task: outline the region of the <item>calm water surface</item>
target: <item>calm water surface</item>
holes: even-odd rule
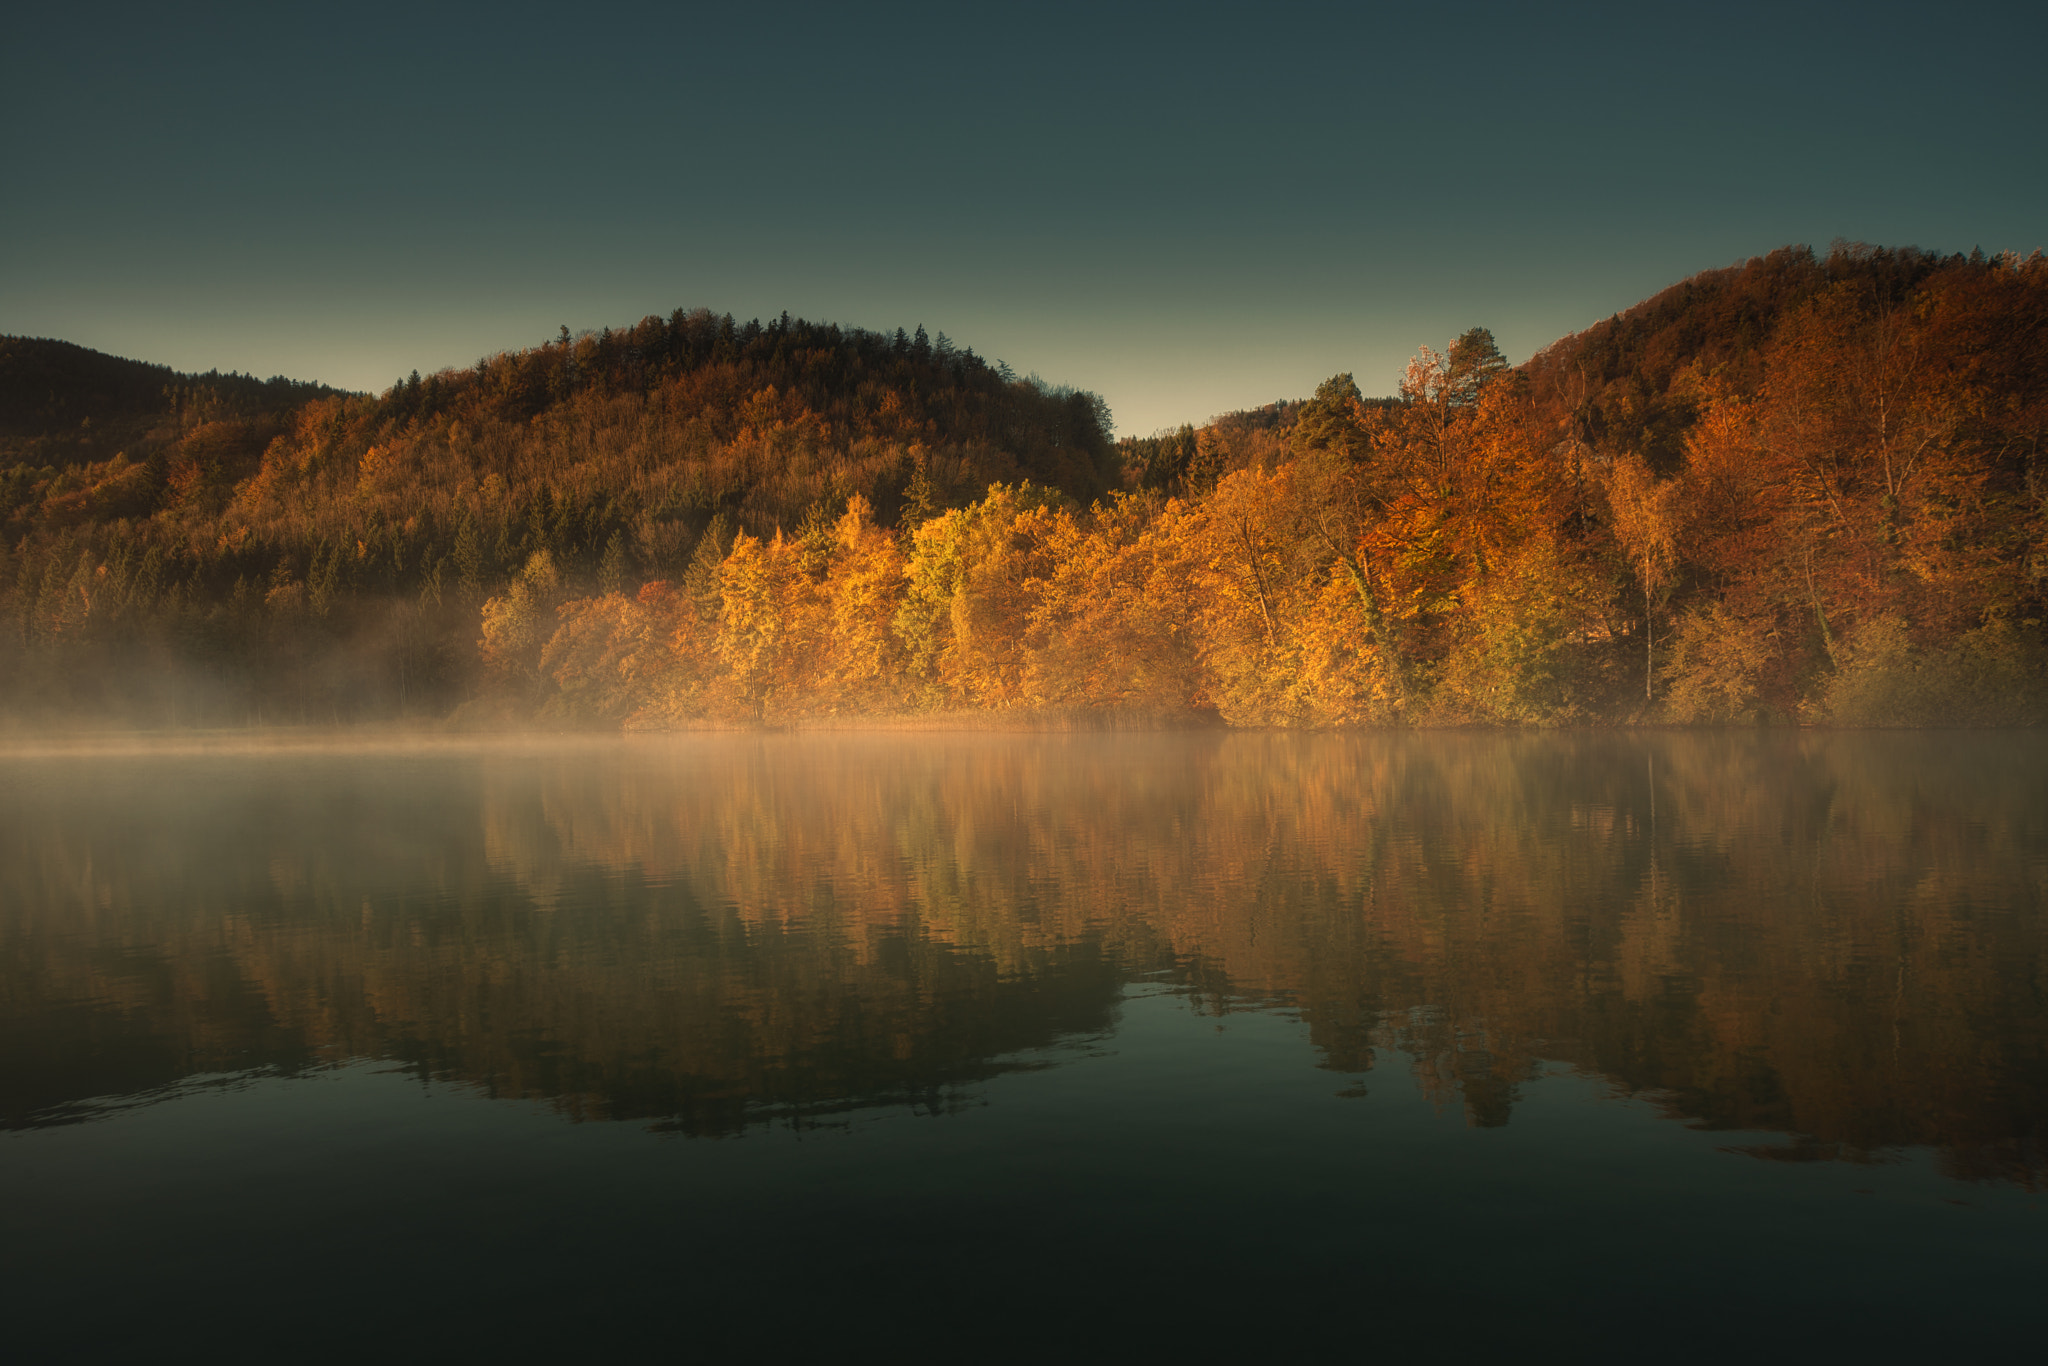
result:
[[[624,1347],[652,1355],[1190,1350],[1515,1350],[1716,1358],[2037,1348],[2048,1239],[2048,742],[2035,735],[724,737],[387,748],[0,755],[0,1331],[39,1356],[195,1352],[431,1359],[455,1352]]]

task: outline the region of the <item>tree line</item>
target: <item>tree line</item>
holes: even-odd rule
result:
[[[680,312],[621,332],[568,337],[368,396],[324,395],[285,412],[190,420],[150,455],[5,475],[12,697],[112,705],[141,657],[169,658],[210,681],[212,705],[314,717],[401,709],[545,723],[663,727],[982,711],[1291,726],[1640,723],[2033,724],[2044,717],[2048,390],[2048,258],[1949,256],[1839,244],[1824,256],[1796,247],[1698,276],[1511,367],[1483,327],[1417,353],[1388,399],[1335,375],[1309,397],[1113,445],[1099,399],[1018,378],[944,339]]]

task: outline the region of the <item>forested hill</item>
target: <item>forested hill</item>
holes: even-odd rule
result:
[[[1509,368],[1483,328],[1416,355],[1393,398],[1365,398],[1349,374],[1332,377],[1312,397],[1121,444],[1132,479],[1224,521],[1215,589],[1250,595],[1261,663],[1216,693],[1226,713],[1283,722],[1845,722],[1855,724],[1985,724],[2048,721],[2048,257],[1933,254],[1838,242],[1825,256],[1798,246],[1692,277]],[[1328,618],[1326,593],[1347,582],[1358,602],[1354,617]],[[1204,652],[1212,670],[1231,655],[1215,622]]]
[[[1997,260],[1839,243],[1825,256],[1797,245],[1691,277],[1616,315],[1551,344],[1518,368],[1527,402],[1563,436],[1604,458],[1636,452],[1662,475],[1682,469],[1688,436],[1714,394],[1755,396],[1766,387],[1780,325],[1830,294],[1837,312],[1846,304],[1885,316],[1931,363],[1997,397],[1996,406],[2019,417],[2022,430],[2037,431],[2048,391],[2048,317],[2033,294],[1999,287],[2022,264],[2009,257]],[[1124,463],[1137,483],[1176,489],[1190,470],[1197,481],[1268,458],[1287,447],[1301,403],[1282,402],[1147,437],[1127,437],[1119,444]],[[1396,411],[1407,401],[1399,395],[1377,398],[1357,395],[1364,408]]]
[[[140,462],[196,425],[225,418],[248,418],[290,410],[311,399],[335,393],[326,386],[277,377],[266,381],[235,373],[180,374],[165,366],[111,356],[60,340],[0,336],[0,472],[20,466],[57,468],[90,463],[121,453]]]
[[[0,707],[21,718],[72,708],[155,720],[332,720],[402,713],[564,724],[666,726],[985,710],[1219,718],[1240,725],[1695,723],[2012,724],[2048,720],[2048,260],[1839,246],[1824,256],[1797,247],[1700,275],[1511,367],[1482,326],[1414,356],[1390,398],[1366,398],[1350,374],[1329,377],[1309,396],[1112,447],[1098,399],[1015,378],[940,339],[688,313],[506,354],[370,396],[326,394],[281,411],[217,414],[190,404],[145,452],[12,468],[0,484]]]
[[[0,435],[10,442],[0,473],[0,580],[12,629],[0,665],[0,705],[31,712],[77,706],[169,713],[172,698],[136,698],[162,685],[202,710],[234,715],[360,714],[451,706],[471,690],[479,606],[540,553],[566,591],[683,575],[702,551],[715,564],[736,534],[790,532],[861,497],[882,517],[918,519],[973,499],[994,482],[1034,483],[1086,504],[1119,480],[1106,407],[1093,395],[1022,379],[923,329],[887,334],[783,318],[763,324],[681,309],[668,317],[484,358],[470,369],[407,378],[379,397],[219,375],[188,377],[55,342],[9,341],[0,356]]]
[[[1838,243],[1823,257],[1805,247],[1788,247],[1728,268],[1703,272],[1606,321],[1550,345],[1523,368],[1547,414],[1568,420],[1577,438],[1602,450],[1638,452],[1663,474],[1682,466],[1688,432],[1715,394],[1782,392],[1787,377],[1772,366],[1788,357],[1788,323],[1808,331],[1848,324],[1852,312],[1885,335],[1884,346],[1909,346],[1916,354],[1888,358],[1911,369],[1938,366],[1949,382],[1972,385],[2014,415],[2043,404],[2048,376],[2042,369],[2048,324],[2036,292],[2007,286],[2022,274],[2018,257],[1943,256],[1914,249]]]

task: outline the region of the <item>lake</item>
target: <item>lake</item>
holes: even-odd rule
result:
[[[416,744],[164,740],[0,755],[0,1258],[8,1339],[37,1359],[193,1352],[421,1359],[508,1351],[1100,1354],[1138,1350],[1544,1350],[1705,1358],[2036,1349],[2048,1230],[2048,736],[1998,733],[738,735]]]

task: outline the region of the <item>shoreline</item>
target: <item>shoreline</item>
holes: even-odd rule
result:
[[[502,748],[602,747],[691,736],[753,736],[1166,735],[1170,734],[1412,737],[1453,735],[1515,737],[1651,734],[1736,736],[1848,734],[2035,733],[2043,727],[1948,725],[1883,727],[1805,723],[1777,725],[1684,725],[1668,723],[1590,723],[1566,726],[1430,725],[1394,727],[1234,727],[1213,718],[1006,712],[929,713],[862,717],[810,717],[760,723],[715,722],[655,727],[452,726],[446,722],[367,722],[355,724],[126,728],[71,727],[42,729],[27,726],[0,730],[0,759],[187,754],[285,754],[335,749],[400,753]]]

